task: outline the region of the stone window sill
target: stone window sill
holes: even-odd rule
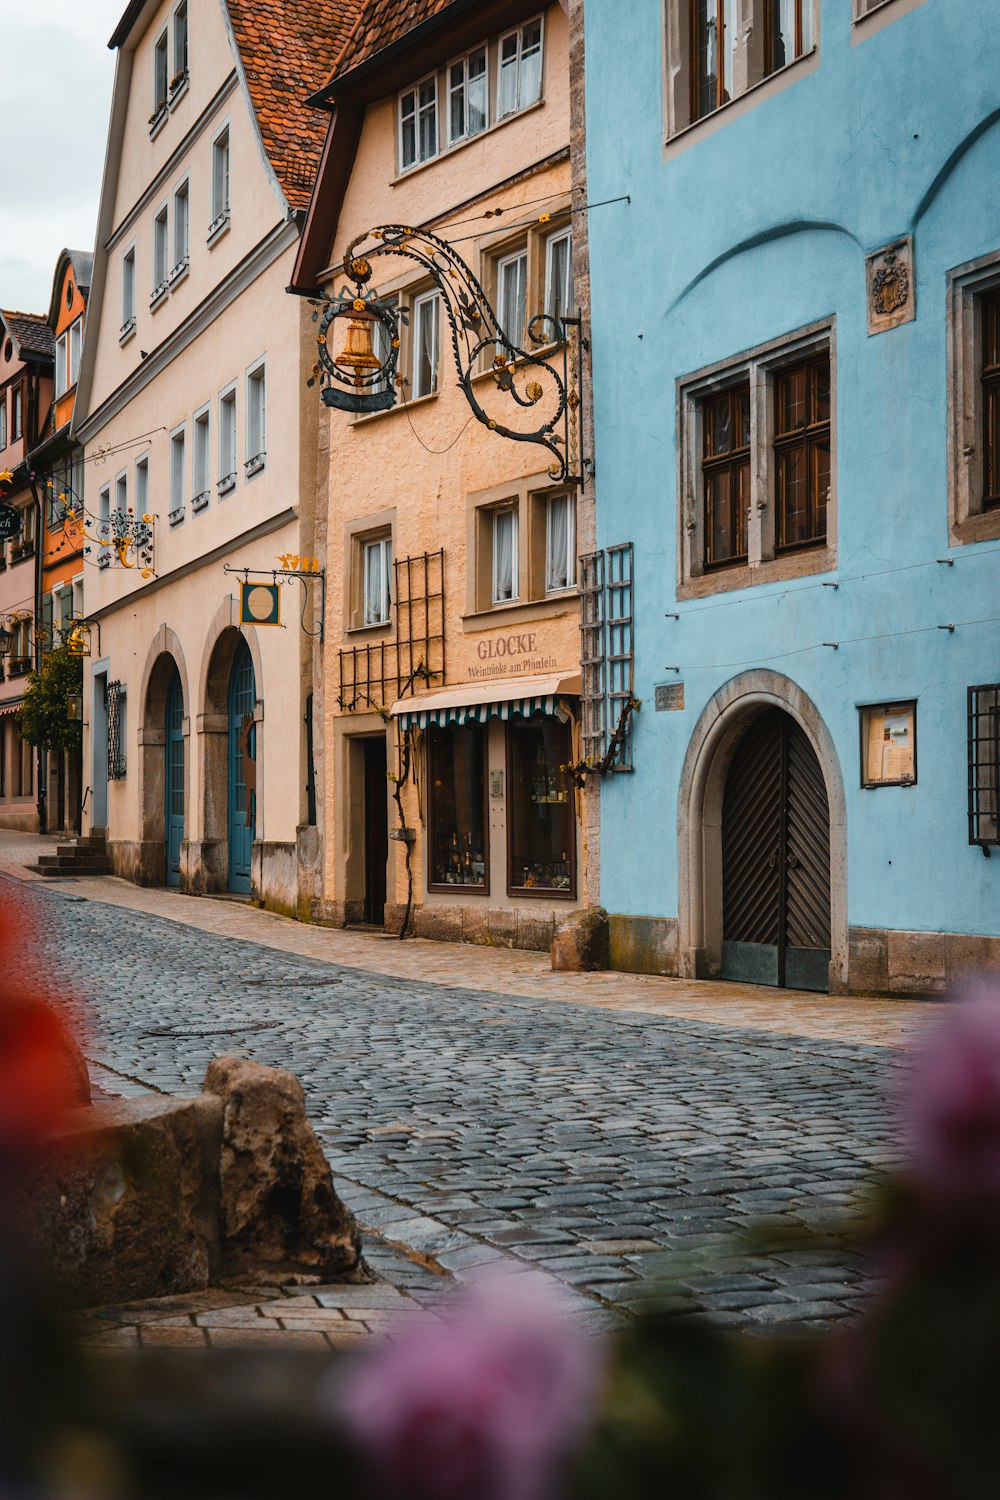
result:
[[[801,577],[835,571],[837,564],[837,546],[828,544],[820,547],[804,549],[751,565],[740,564],[711,571],[697,577],[689,578],[677,586],[677,600],[695,599],[716,594],[741,591],[772,582],[783,582]]]

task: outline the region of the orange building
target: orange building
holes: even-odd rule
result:
[[[51,415],[28,459],[41,511],[41,552],[37,605],[39,654],[62,644],[72,625],[84,612],[84,527],[85,493],[83,450],[71,434],[93,261],[92,253],[67,250],[61,252],[55,271],[48,318],[54,346],[54,387]],[[82,785],[80,752],[50,751],[46,757],[46,827],[50,830],[79,831]]]

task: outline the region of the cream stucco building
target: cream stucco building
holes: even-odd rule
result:
[[[240,890],[284,911],[308,909],[318,874],[311,711],[314,658],[309,632],[320,629],[320,584],[279,577],[280,624],[268,625],[265,595],[248,611],[257,624],[241,624],[240,583],[266,582],[313,556],[318,413],[306,383],[316,344],[307,304],[286,295],[322,139],[322,120],[302,99],[328,75],[352,7],[340,0],[320,0],[306,8],[285,0],[132,0],[110,42],[118,56],[89,315],[75,419],[87,466],[86,613],[92,632],[85,687],[85,830],[104,830],[116,872],[143,883],[172,883],[192,891]]]

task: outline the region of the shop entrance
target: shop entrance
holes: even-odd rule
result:
[[[256,693],[253,664],[247,644],[241,640],[232,663],[229,683],[228,718],[228,816],[229,890],[248,894],[251,887],[251,861],[256,819],[256,727],[254,721]]]
[[[363,739],[364,775],[364,923],[383,926],[387,894],[388,828],[388,795],[386,742],[384,736]]]
[[[828,990],[831,953],[831,904],[830,815],[826,785],[818,757],[802,728],[782,709],[770,709],[753,721],[736,748],[727,774],[722,811],[723,933],[721,971],[724,978],[817,991]]]
[[[175,667],[168,688],[166,702],[165,748],[165,814],[166,882],[168,886],[179,887],[181,882],[181,846],[184,835],[184,801],[185,779],[183,723],[184,715],[183,691],[179,674]]]

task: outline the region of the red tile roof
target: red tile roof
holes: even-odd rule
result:
[[[327,80],[363,5],[363,0],[250,0],[227,0],[229,14],[266,152],[291,207],[305,209],[308,205],[329,121],[326,115],[303,102]]]
[[[26,313],[12,310],[2,310],[3,321],[15,341],[22,356],[26,354],[52,358],[54,351],[54,336],[45,314]]]
[[[330,82],[365,62],[422,23],[432,18],[452,4],[454,0],[363,0],[360,14],[331,70]]]

